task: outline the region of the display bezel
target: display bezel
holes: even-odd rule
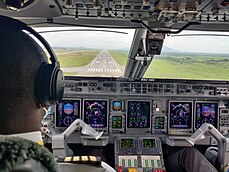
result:
[[[66,101],[78,101],[79,103],[79,118],[77,119],[81,119],[82,115],[82,108],[81,99],[77,98],[63,98],[61,102]],[[57,109],[59,105],[60,104],[56,104],[55,107],[55,117],[54,115],[55,120],[54,118],[55,124],[55,128],[61,128],[59,129],[63,128],[64,129],[69,127],[61,127],[57,126]]]
[[[179,100],[171,100],[170,102],[169,100],[168,107],[168,131],[174,130],[179,131],[179,130],[182,131],[180,130],[185,131],[193,131],[193,114],[194,116],[193,111],[194,113],[193,108],[193,103],[194,105],[193,101]],[[171,110],[170,106],[171,104],[171,103],[191,103],[191,114],[190,114],[191,116],[190,123],[191,121],[190,128],[174,128],[170,127]]]
[[[128,131],[133,130],[136,132],[136,129],[142,130],[146,130],[150,129],[152,124],[151,125],[151,120],[152,106],[152,101],[148,100],[127,100],[126,103],[126,129],[127,127]],[[128,121],[129,123],[128,118],[128,114],[129,116],[128,111],[128,103],[131,102],[145,102],[149,103],[149,117],[146,119],[149,120],[149,127],[136,128],[132,127],[128,127]]]
[[[217,130],[219,127],[219,102],[215,101],[195,101],[195,105],[194,109],[195,107],[194,111],[195,109],[194,114],[194,130],[196,130],[199,128],[196,128],[197,122],[197,105],[198,103],[202,103],[211,104],[212,103],[217,104],[217,111],[216,109],[217,114],[216,121],[217,119],[216,124],[216,126],[215,126]]]
[[[166,134],[167,132],[167,125],[168,121],[167,118],[168,120],[167,116],[160,114],[161,115],[157,114],[156,115],[152,115],[152,129],[151,127],[152,131],[151,130],[152,134]],[[156,126],[155,125],[156,120],[154,120],[158,117],[160,117],[164,118],[164,128],[162,129],[157,129],[153,128]]]
[[[120,114],[120,112],[111,112],[110,116],[109,117],[109,132],[112,133],[117,133],[121,132],[124,133],[125,131],[125,120],[126,118],[124,114]],[[112,117],[114,117],[114,116],[118,117],[122,117],[122,128],[112,128]]]
[[[85,119],[85,106],[84,106],[86,101],[106,101],[107,103],[107,113],[106,122],[106,126],[104,127],[95,128],[95,129],[99,129],[97,130],[102,129],[103,130],[108,128],[109,122],[108,124],[109,112],[110,114],[109,109],[110,106],[109,105],[109,100],[107,99],[83,99],[82,110],[83,108],[82,113],[82,120],[83,118],[84,122],[86,122]]]

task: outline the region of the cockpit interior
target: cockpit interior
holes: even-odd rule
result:
[[[22,21],[33,28],[49,42],[55,52],[65,76],[65,84],[63,100],[56,105],[49,106],[41,125],[45,146],[52,152],[54,157],[97,155],[115,171],[124,172],[163,172],[168,171],[168,157],[173,153],[183,148],[196,147],[203,155],[209,154],[209,149],[218,148],[216,168],[219,171],[227,171],[229,162],[229,47],[229,0],[223,0],[14,0],[5,0],[0,2],[0,15],[8,16]]]

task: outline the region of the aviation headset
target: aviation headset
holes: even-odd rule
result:
[[[57,58],[54,52],[51,47],[45,39],[38,33],[35,30],[28,26],[24,23],[18,20],[4,16],[0,16],[0,27],[5,25],[6,26],[13,29],[14,30],[24,30],[28,32],[41,42],[48,52],[50,56],[50,61],[53,63],[49,64],[48,62],[43,62],[40,66],[36,75],[35,88],[35,93],[37,101],[37,103],[41,106],[48,106],[59,103],[61,100],[63,96],[64,88],[64,81],[63,83],[64,78],[63,73],[61,69]]]

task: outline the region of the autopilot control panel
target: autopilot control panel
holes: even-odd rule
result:
[[[127,169],[136,168],[138,168],[138,172],[141,169],[145,171],[153,171],[159,169],[165,169],[162,150],[161,141],[158,137],[120,137],[115,140],[115,162],[116,168],[120,167],[121,166],[125,172]]]

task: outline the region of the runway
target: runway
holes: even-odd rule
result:
[[[77,75],[82,76],[112,76],[117,77],[122,76],[124,68],[125,67],[120,66],[112,56],[107,50],[104,50],[100,52],[88,65],[80,67],[76,67],[62,68],[64,72],[77,72]]]

